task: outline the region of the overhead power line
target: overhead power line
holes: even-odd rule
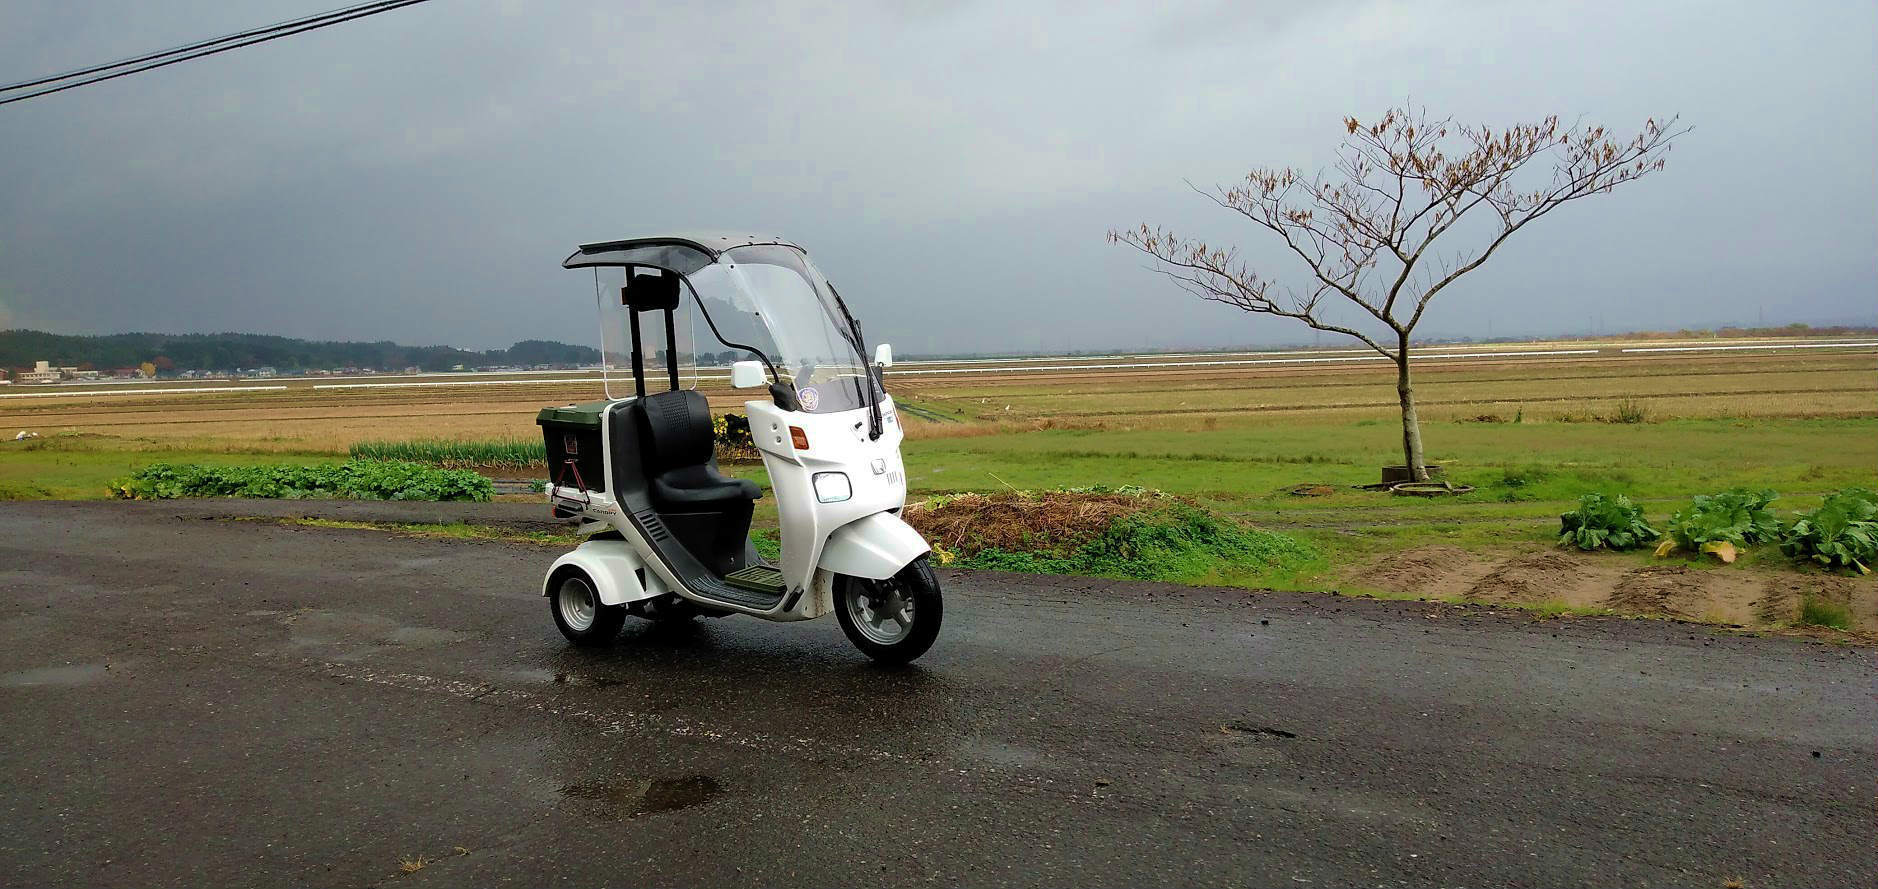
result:
[[[422,3],[429,0],[378,0],[304,17],[108,63],[90,66],[61,74],[0,86],[0,106],[148,71],[174,64],[303,33]]]
[[[373,1],[342,9],[275,23],[270,25],[152,53],[31,80],[0,86],[0,92],[53,83],[124,66],[155,60],[163,57],[200,49],[235,40],[264,34],[290,27],[306,24],[360,11],[372,7],[381,6],[393,0],[373,0]]]

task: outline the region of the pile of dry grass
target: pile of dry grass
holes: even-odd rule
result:
[[[1104,533],[1115,519],[1143,511],[1173,499],[1157,492],[1129,493],[1091,493],[1048,491],[949,495],[907,505],[902,517],[939,547],[963,557],[985,550],[1066,552]]]
[[[763,455],[752,445],[720,441],[714,444],[715,456],[720,465],[761,465]]]

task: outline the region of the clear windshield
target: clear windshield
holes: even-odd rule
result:
[[[674,314],[674,343],[667,341],[663,312],[653,311],[640,313],[641,345],[645,355],[644,369],[646,392],[651,393],[671,389],[666,352],[676,346],[679,363],[679,388],[695,388],[698,381],[698,365],[716,364],[718,355],[710,348],[714,343],[707,328],[699,338],[698,331],[704,326],[694,318],[697,310],[687,294]],[[618,267],[595,267],[593,271],[593,287],[600,314],[602,361],[604,388],[608,398],[625,398],[634,394],[629,317],[631,311],[623,304],[622,291],[629,269]],[[638,269],[637,274],[651,274],[651,269]]]
[[[718,261],[688,276],[710,318],[725,341],[754,347],[766,353],[785,384],[794,386],[801,409],[809,412],[830,413],[866,407],[872,379],[829,285],[803,253],[789,247],[766,245],[735,248],[726,252]]]

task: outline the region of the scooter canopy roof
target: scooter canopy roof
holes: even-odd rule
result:
[[[645,266],[658,268],[684,275],[689,275],[716,261],[723,252],[740,247],[759,245],[775,245],[791,248],[806,255],[804,248],[780,237],[728,232],[687,232],[584,244],[564,261],[563,267],[570,269],[604,266]]]

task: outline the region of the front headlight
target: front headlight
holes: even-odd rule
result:
[[[851,481],[844,472],[822,472],[814,474],[812,482],[817,499],[822,503],[835,503],[850,500],[852,495]]]

